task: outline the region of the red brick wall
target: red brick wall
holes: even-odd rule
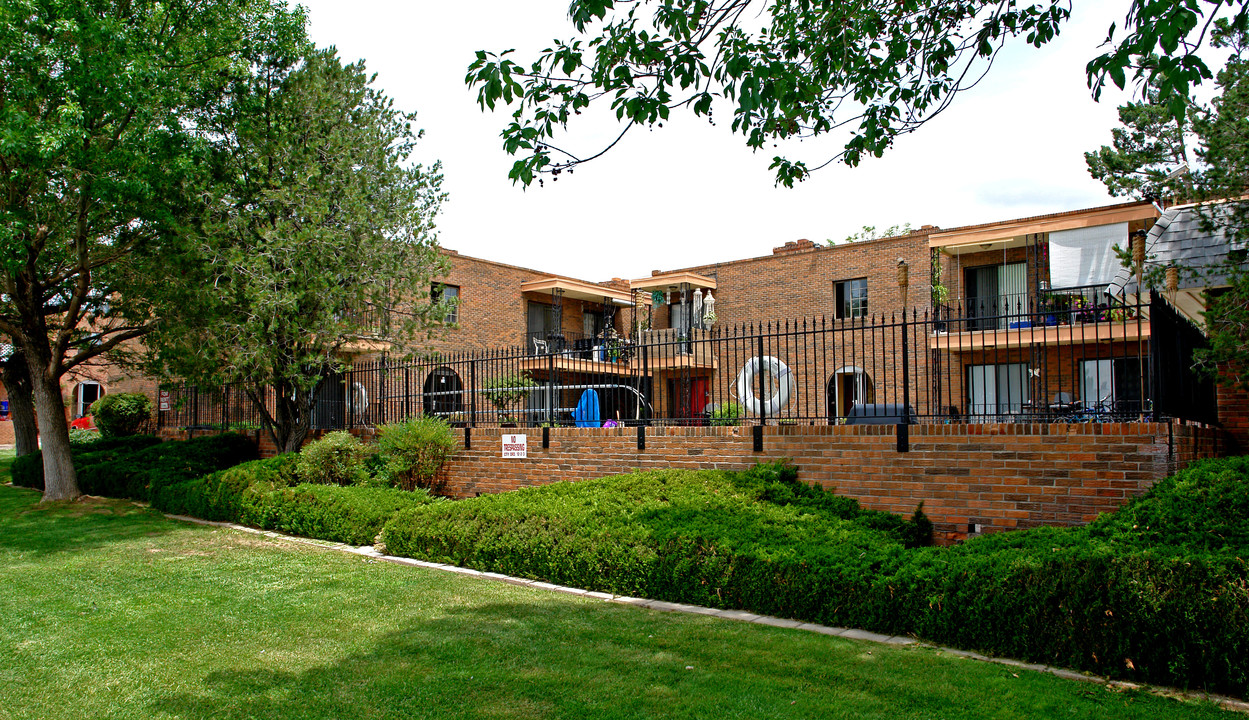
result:
[[[1249,454],[1249,391],[1218,385],[1217,392],[1218,416],[1223,426],[1227,443],[1226,454]]]
[[[526,341],[528,303],[532,302],[549,305],[554,301],[549,293],[522,294],[521,283],[545,278],[562,277],[543,272],[461,255],[447,250],[450,269],[444,276],[436,278],[435,282],[458,286],[460,290],[458,325],[426,343],[424,349],[446,352],[476,351],[523,345]],[[580,335],[583,329],[582,310],[601,311],[601,303],[586,303],[566,297],[563,302],[562,331]],[[619,311],[616,319],[617,329],[624,330]]]
[[[691,272],[716,277],[718,288],[715,292],[718,326],[765,322],[823,315],[834,317],[835,283],[865,277],[868,283],[868,313],[875,315],[894,313],[901,310],[901,296],[897,281],[897,261],[904,257],[909,266],[907,307],[923,309],[929,306],[930,292],[929,280],[930,256],[927,231],[917,231],[909,235],[832,246],[822,245],[780,247],[774,255],[689,268]]]
[[[1044,525],[1076,525],[1086,523],[1146,491],[1154,483],[1199,458],[1216,456],[1222,448],[1217,430],[1186,425],[1159,423],[1058,425],[1000,424],[910,426],[910,453],[897,453],[893,426],[765,426],[762,452],[754,453],[751,427],[692,427],[646,428],[645,450],[637,450],[637,428],[603,429],[551,428],[549,449],[542,449],[542,430],[472,429],[469,434],[471,449],[463,450],[444,468],[444,492],[456,498],[507,491],[559,481],[578,481],[634,471],[666,468],[743,470],[757,462],[786,458],[797,466],[800,478],[858,500],[866,507],[909,516],[921,500],[942,541],[965,538],[972,523],[985,533]],[[501,459],[501,435],[523,433],[529,438],[527,459]],[[253,432],[264,458],[277,453],[265,433]],[[166,439],[187,439],[186,431],[162,431]],[[373,430],[357,429],[368,440]],[[466,430],[455,430],[462,444]]]
[[[911,453],[898,453],[892,426],[765,427],[763,453],[753,453],[751,428],[647,428],[645,451],[636,449],[636,429],[550,429],[550,449],[543,450],[541,429],[528,429],[528,459],[501,459],[499,429],[478,429],[471,432],[471,449],[460,454],[446,469],[446,493],[460,498],[564,480],[581,480],[643,469],[744,469],[761,460],[790,458],[798,468],[800,478],[857,499],[866,507],[909,515],[920,501],[945,539],[962,538],[972,522],[989,532],[1042,525],[1075,525],[1093,520],[1099,513],[1112,511],[1196,457],[1213,455],[1217,447],[1213,431],[1165,424],[1135,423],[1096,425],[923,425],[910,427]]]

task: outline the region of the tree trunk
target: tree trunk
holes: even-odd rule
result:
[[[277,434],[282,439],[275,443],[280,453],[290,453],[299,452],[310,431],[311,408],[313,392],[305,391],[287,383],[281,383],[276,405],[277,415]]]
[[[2,381],[8,395],[10,413],[14,424],[16,456],[20,457],[38,451],[38,432],[34,410],[33,395],[29,372],[24,355],[20,350],[15,350],[13,355],[3,363]]]
[[[37,368],[32,368],[31,377],[39,430],[42,441],[42,455],[45,490],[42,501],[50,501],[75,498],[81,495],[76,478],[76,474],[72,461],[68,436],[68,425],[65,415],[63,399],[58,378],[49,378]]]
[[[262,401],[264,388],[248,389],[249,396],[260,413],[263,426],[279,453],[299,452],[310,431],[312,393],[299,390],[287,382],[277,381],[273,385],[275,394],[274,411],[272,417]]]

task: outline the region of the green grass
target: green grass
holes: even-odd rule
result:
[[[0,481],[5,482],[9,482],[11,478],[10,470],[16,456],[16,451],[13,449],[0,450]]]
[[[445,718],[1197,718],[1226,716],[1211,705],[1187,703],[946,655],[930,649],[893,647],[699,616],[661,613],[456,575],[392,565],[231,531],[179,524],[127,501],[97,500],[40,505],[35,491],[0,486],[0,718]]]

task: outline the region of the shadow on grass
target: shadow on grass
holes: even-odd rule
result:
[[[686,665],[703,665],[703,661],[681,655],[654,638],[673,630],[664,618],[650,628],[614,622],[618,614],[566,603],[496,604],[450,610],[446,615],[382,637],[371,650],[298,673],[275,669],[214,673],[205,678],[203,692],[170,695],[156,701],[151,710],[189,719],[229,717],[300,718],[443,717],[640,717],[691,702],[706,709],[729,700],[723,680],[709,682],[706,666],[693,673]],[[748,677],[734,678],[735,695],[749,694],[754,684]],[[753,672],[764,676],[773,670],[766,661]]]
[[[0,485],[0,549],[47,554],[70,551],[77,552],[137,538],[164,534],[173,531],[177,526],[155,511],[134,505],[131,501],[89,497],[68,501],[41,503],[40,491]]]
[[[171,693],[154,701],[148,710],[192,720],[223,717],[304,718],[614,718],[669,717],[763,718],[768,717],[839,718],[948,717],[954,707],[959,717],[1045,717],[1132,718],[1149,711],[1152,717],[1202,717],[1218,715],[1150,696],[1113,696],[1098,688],[1029,672],[1024,677],[998,667],[939,657],[928,651],[895,650],[834,639],[676,615],[642,614],[631,608],[547,602],[530,604],[502,603],[447,610],[447,614],[382,637],[370,650],[301,671],[285,671],[281,648],[256,647],[256,662],[276,667],[209,674],[198,691]]]

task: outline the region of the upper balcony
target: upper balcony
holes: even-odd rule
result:
[[[1043,290],[1038,293],[1019,293],[963,298],[934,309],[934,332],[930,340],[930,347],[943,350],[966,351],[1000,347],[1020,347],[1040,344],[1057,346],[1109,341],[1134,341],[1149,338],[1148,305],[1142,305],[1135,296],[1119,297],[1112,294],[1108,285],[1098,285]]]

